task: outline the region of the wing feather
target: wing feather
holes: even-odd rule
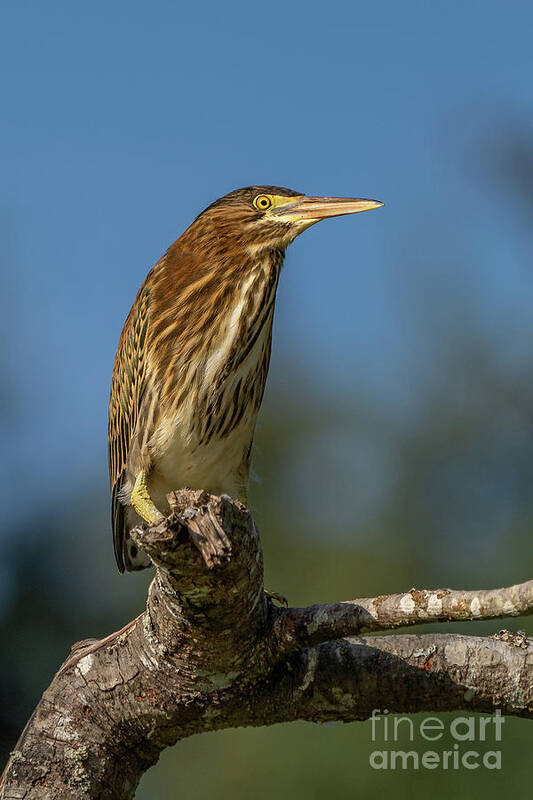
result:
[[[120,499],[120,492],[125,481],[129,455],[145,391],[145,380],[147,356],[147,334],[149,322],[150,296],[149,290],[145,285],[140,290],[124,326],[118,348],[113,371],[109,406],[108,451],[112,506],[112,520],[114,547],[118,568],[122,573],[128,565],[125,561],[125,538],[127,534],[125,509]]]

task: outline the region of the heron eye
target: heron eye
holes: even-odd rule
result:
[[[266,195],[259,195],[253,199],[253,203],[254,207],[258,210],[263,211],[268,210],[272,205],[272,200]]]

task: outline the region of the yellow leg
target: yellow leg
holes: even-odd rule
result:
[[[156,524],[164,519],[164,515],[159,511],[153,502],[148,490],[145,471],[141,470],[137,475],[134,487],[132,491],[130,500],[131,504],[137,513],[146,521],[151,524]]]

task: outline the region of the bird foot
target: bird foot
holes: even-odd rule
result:
[[[147,484],[145,471],[141,470],[138,474],[131,495],[130,502],[137,514],[150,525],[156,525],[164,519],[164,516],[156,507],[149,493]]]

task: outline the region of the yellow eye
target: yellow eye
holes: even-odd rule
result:
[[[272,205],[272,201],[270,197],[266,195],[258,195],[253,199],[253,204],[256,209],[260,211],[265,211],[269,209]]]

